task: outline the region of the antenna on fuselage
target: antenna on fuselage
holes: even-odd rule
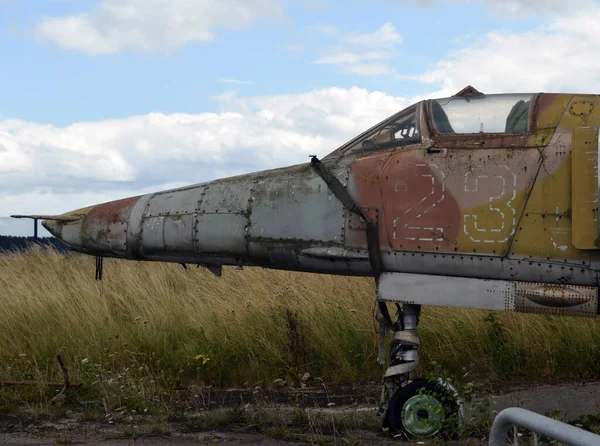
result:
[[[483,95],[483,93],[479,91],[470,85],[469,85],[464,88],[454,95],[451,97],[467,97]]]

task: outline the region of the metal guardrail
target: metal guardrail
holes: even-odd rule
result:
[[[595,446],[600,445],[600,436],[571,425],[562,422],[521,408],[512,407],[502,410],[496,417],[491,428],[489,446],[504,446],[506,443],[506,438],[511,426],[514,426],[513,445],[519,445],[518,426],[522,427],[534,432],[534,445],[538,446],[540,435],[556,440],[561,444],[581,446]]]

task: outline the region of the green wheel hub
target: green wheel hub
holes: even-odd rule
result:
[[[427,437],[435,435],[442,427],[444,419],[444,409],[442,404],[435,398],[429,395],[422,394],[413,396],[406,401],[402,408],[402,422],[407,432],[416,437]]]

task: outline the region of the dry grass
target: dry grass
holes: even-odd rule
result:
[[[94,281],[94,258],[75,255],[65,256],[37,249],[26,254],[0,255],[0,380],[32,379],[61,381],[55,355],[62,354],[73,380],[83,382],[91,397],[119,396],[119,401],[151,401],[167,390],[201,384],[220,386],[268,385],[278,378],[297,383],[305,372],[330,384],[379,381],[384,369],[376,363],[378,337],[374,319],[374,286],[371,279],[249,269],[239,271],[227,267],[220,279],[205,270],[166,264],[105,260],[104,281]],[[461,378],[467,371],[473,379],[491,381],[523,379],[545,380],[600,377],[600,326],[596,320],[513,314],[492,314],[488,312],[442,308],[424,308],[421,324],[423,372],[437,366]]]

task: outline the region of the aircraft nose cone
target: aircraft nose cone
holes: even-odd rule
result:
[[[62,223],[55,221],[47,220],[43,220],[41,223],[43,227],[55,237],[59,239],[61,239],[62,233]]]
[[[42,220],[42,226],[48,230],[52,235],[62,242],[66,244],[71,248],[75,250],[78,250],[82,248],[81,235],[81,222],[79,221]]]

